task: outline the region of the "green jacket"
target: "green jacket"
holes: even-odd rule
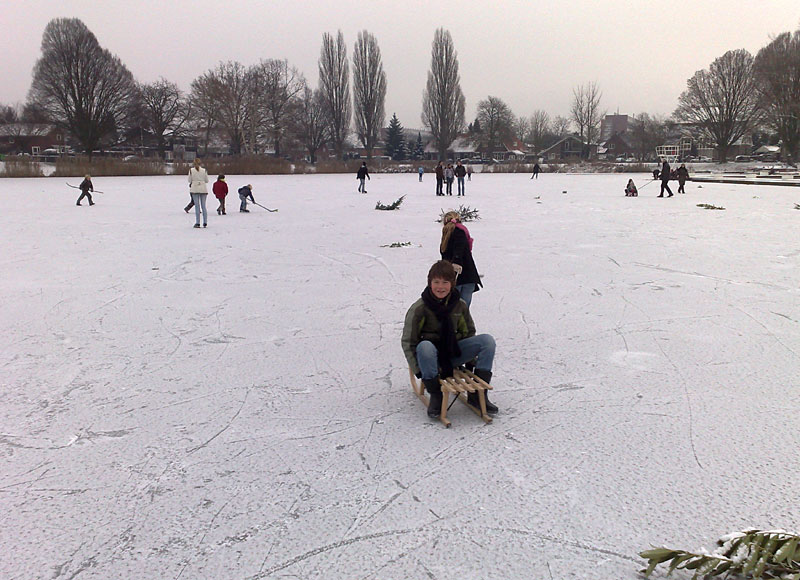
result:
[[[424,303],[421,297],[411,306],[406,314],[401,342],[403,350],[410,368],[418,375],[419,368],[416,358],[416,347],[421,341],[428,340],[438,345],[440,338],[440,324],[435,315]],[[463,300],[459,300],[459,304],[455,306],[451,314],[453,327],[456,331],[456,339],[460,340],[474,336],[476,332],[475,326],[467,305]]]

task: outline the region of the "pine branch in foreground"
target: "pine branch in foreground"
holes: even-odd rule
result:
[[[703,550],[697,553],[665,548],[655,548],[641,552],[640,556],[648,561],[648,567],[642,571],[647,578],[659,564],[670,562],[667,577],[677,569],[695,570],[691,580],[718,576],[748,578],[755,580],[771,579],[800,580],[800,536],[777,530],[767,531],[751,529],[729,534],[720,538],[717,543],[718,547],[712,554]]]
[[[405,194],[391,204],[387,205],[383,204],[379,201],[377,203],[375,209],[378,210],[394,210],[399,208],[403,201]]]

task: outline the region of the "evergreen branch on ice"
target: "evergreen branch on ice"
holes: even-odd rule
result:
[[[699,207],[710,210],[725,210],[725,208],[723,207],[715,206],[711,204],[701,203],[703,204],[697,204],[697,207]]]
[[[380,247],[396,248],[403,247],[411,246],[413,244],[409,241],[407,242],[394,242],[390,244],[381,245]]]
[[[655,548],[641,552],[640,556],[648,561],[648,566],[643,572],[647,578],[659,564],[669,562],[668,577],[677,569],[694,570],[692,580],[723,575],[727,578],[749,578],[755,580],[775,579],[790,580],[800,580],[800,536],[777,530],[767,531],[751,529],[722,536],[718,541],[718,547],[712,554],[703,550],[697,553],[665,548]]]
[[[378,210],[394,210],[398,208],[402,204],[405,194],[391,204],[387,205],[383,204],[379,201],[377,203],[375,209]]]
[[[456,209],[447,211],[455,211],[459,214],[461,222],[475,221],[481,219],[479,215],[479,210],[468,206],[461,205]],[[439,217],[437,220],[438,223],[441,223],[446,211],[442,209]]]

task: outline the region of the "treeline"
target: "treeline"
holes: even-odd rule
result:
[[[151,134],[162,157],[169,140],[189,134],[199,137],[204,154],[214,131],[223,132],[232,155],[270,153],[277,157],[300,151],[314,163],[323,148],[342,160],[351,139],[356,139],[371,157],[383,134],[387,80],[377,39],[367,31],[359,32],[350,59],[342,32],[322,35],[316,88],[312,88],[304,75],[286,60],[265,59],[249,67],[234,61],[222,62],[197,77],[186,94],[174,83],[163,78],[153,83],[138,83],[120,59],[101,47],[93,33],[79,19],[59,18],[47,24],[27,101],[23,107],[0,106],[0,124],[18,121],[49,123],[62,128],[86,154],[124,141],[132,135]],[[786,158],[796,159],[800,142],[800,31],[780,34],[754,56],[744,50],[730,50],[690,78],[671,119],[642,113],[634,115],[626,135],[641,161],[649,158],[657,145],[665,143],[680,122],[691,128],[697,139],[712,143],[724,162],[732,145],[749,133],[761,141],[780,142]],[[450,33],[442,27],[435,32],[427,80],[422,97],[422,119],[442,160],[457,139],[468,139],[482,155],[487,157],[510,141],[521,140],[537,153],[573,131],[587,146],[598,142],[602,117],[601,90],[593,81],[574,88],[569,117],[552,117],[541,109],[528,116],[517,116],[500,97],[490,96],[478,102],[476,118],[467,124],[457,53]],[[420,134],[408,143],[397,115],[390,120],[384,145],[386,154],[395,159],[420,158],[424,147]]]

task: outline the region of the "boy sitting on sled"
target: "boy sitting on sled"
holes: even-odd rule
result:
[[[476,329],[467,304],[462,300],[455,286],[456,272],[451,263],[441,259],[431,267],[428,273],[428,283],[420,298],[409,309],[406,315],[401,342],[408,364],[417,376],[422,378],[423,385],[431,396],[427,412],[428,416],[434,418],[439,417],[443,398],[439,379],[453,376],[453,368],[475,359],[474,374],[487,383],[491,381],[493,360],[495,352],[495,339],[489,334],[476,335]],[[479,406],[478,392],[468,393],[468,403],[475,407]],[[497,413],[498,409],[487,397],[485,402],[487,411],[490,415]]]

